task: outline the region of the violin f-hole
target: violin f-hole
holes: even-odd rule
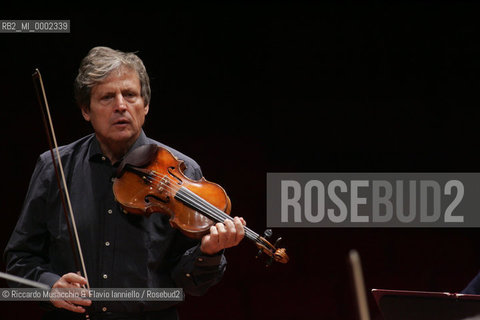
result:
[[[178,180],[178,185],[182,185],[183,183],[184,182],[171,171],[174,171],[175,169],[176,168],[172,166],[167,168],[168,173],[172,176],[177,180]]]
[[[170,202],[170,198],[169,196],[165,196],[165,198],[163,199],[157,196],[150,194],[145,196],[144,200],[146,203],[150,203],[151,202],[150,198],[152,198],[166,204]]]

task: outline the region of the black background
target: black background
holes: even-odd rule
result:
[[[121,3],[100,8],[97,3],[80,3],[70,9],[25,7],[19,8],[1,7],[0,19],[71,19],[71,34],[0,34],[0,80],[3,198],[0,247],[4,248],[15,225],[37,156],[48,148],[30,76],[36,67],[42,71],[60,145],[68,143],[90,132],[73,101],[72,84],[80,61],[93,46],[102,45],[126,51],[136,51],[143,60],[151,77],[152,99],[145,129],[147,135],[174,147],[196,159],[208,180],[217,182],[226,189],[233,202],[233,214],[245,217],[250,227],[261,233],[266,226],[266,172],[477,172],[480,165],[478,146],[478,92],[480,69],[480,35],[479,6],[473,2],[449,1],[325,1],[321,2],[293,1],[261,2],[233,1],[150,6],[139,2]],[[361,254],[367,289],[376,288],[459,292],[479,270],[480,258],[476,229],[363,229],[281,228],[274,230],[274,236],[281,236],[292,260],[286,265],[277,264],[266,270],[261,262],[254,259],[256,248],[247,241],[227,252],[228,270],[223,280],[204,297],[188,297],[180,307],[181,319],[310,319],[356,319],[355,303],[347,259],[348,250],[356,248]],[[42,313],[34,303],[4,302],[1,319],[38,319]],[[373,319],[381,319],[373,298],[369,296],[370,311]]]

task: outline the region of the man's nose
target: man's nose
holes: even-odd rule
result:
[[[120,93],[115,96],[115,105],[114,103],[115,110],[122,111],[126,110],[127,108],[126,101],[121,93]]]

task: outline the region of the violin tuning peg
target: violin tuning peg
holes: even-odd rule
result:
[[[271,229],[266,229],[264,233],[264,238],[265,238],[267,239],[271,237],[273,233]]]
[[[277,248],[279,244],[282,239],[280,236],[275,242],[274,245],[275,248]]]

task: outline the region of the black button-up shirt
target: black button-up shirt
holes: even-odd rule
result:
[[[59,149],[64,169],[89,281],[91,288],[165,288],[182,287],[187,294],[200,295],[222,278],[226,263],[223,254],[208,256],[201,254],[198,241],[191,240],[169,225],[169,217],[162,214],[154,214],[149,217],[124,213],[120,205],[115,201],[112,189],[114,173],[118,164],[112,166],[109,159],[103,155],[96,137],[92,134]],[[64,274],[77,271],[52,163],[49,151],[40,156],[33,174],[19,220],[5,250],[7,272],[52,286]],[[147,301],[108,302],[94,301],[91,309],[92,313],[103,312],[137,313],[161,310],[171,307],[175,302]],[[148,143],[155,143],[170,150],[175,156],[186,163],[185,176],[196,180],[202,177],[201,169],[195,161],[175,150],[146,137],[143,131],[131,149]]]

